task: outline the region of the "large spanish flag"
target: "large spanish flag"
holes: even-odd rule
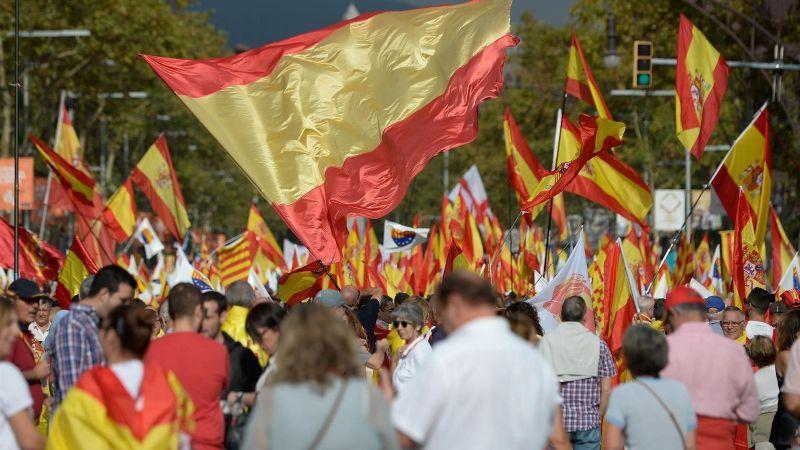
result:
[[[130,177],[122,184],[108,200],[105,208],[103,212],[104,219],[111,231],[117,241],[121,243],[127,241],[132,235],[135,229],[137,212],[135,200],[133,192],[133,185]]]
[[[742,309],[746,297],[754,287],[766,288],[766,272],[764,262],[756,240],[754,219],[744,190],[740,190],[737,212],[735,221],[732,277],[733,283],[734,301],[733,305]]]
[[[523,205],[546,172],[530,148],[526,140],[522,134],[509,108],[506,108],[504,114],[504,130],[507,167],[509,183],[515,190],[519,204]],[[563,194],[559,194],[554,197],[551,212],[551,216],[559,231],[559,239],[564,242],[568,237],[568,229]],[[525,215],[525,220],[530,224],[545,205],[541,204],[531,208],[530,213]]]
[[[595,107],[599,116],[608,119],[613,119],[586,61],[577,36],[573,32],[569,56],[564,91],[568,94],[580,99],[590,105]]]
[[[632,168],[624,163],[609,151],[603,151],[589,161],[574,180],[566,187],[566,191],[579,195],[605,207],[648,230],[647,214],[652,207],[653,199],[650,189],[637,172]],[[574,159],[580,152],[580,130],[565,116],[562,121],[561,135],[559,143],[558,164]]]
[[[721,105],[727,87],[728,67],[720,53],[711,45],[702,32],[693,25],[684,15],[680,13],[679,20],[676,80],[676,130],[678,138],[685,148],[697,158],[701,157],[708,141],[718,122]]]
[[[776,288],[782,276],[789,266],[795,254],[795,250],[784,230],[780,220],[774,208],[770,205],[771,230],[772,250],[772,283]]]
[[[347,236],[346,217],[356,215],[376,219],[396,208],[412,180],[436,154],[472,141],[477,133],[477,107],[481,102],[497,96],[503,83],[503,67],[506,49],[519,41],[510,34],[510,0],[483,0],[451,5],[396,12],[372,13],[229,57],[200,60],[186,60],[144,55],[145,60],[215,137],[292,230],[320,261],[337,261]]]
[[[190,228],[190,223],[186,209],[165,137],[161,134],[153,145],[146,152],[134,168],[131,174],[131,179],[148,198],[154,210],[162,220],[171,233],[178,241],[182,240],[185,233]]]
[[[759,110],[752,121],[736,140],[713,176],[711,182],[729,217],[736,218],[737,214],[739,191],[743,190],[753,217],[757,242],[759,246],[763,243],[769,218],[769,210],[771,190],[771,157],[767,102]]]
[[[79,293],[79,289],[81,284],[85,278],[96,273],[99,269],[96,263],[84,247],[80,240],[74,237],[58,276],[56,290],[54,295],[60,306],[65,309],[69,309],[73,297]]]

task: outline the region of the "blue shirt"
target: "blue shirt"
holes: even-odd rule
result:
[[[69,312],[54,327],[50,334],[52,338],[52,358],[51,365],[53,372],[52,395],[54,412],[66,395],[67,391],[73,386],[84,372],[96,365],[104,363],[104,357],[99,338],[99,328],[100,318],[92,307],[77,304],[72,306]]]

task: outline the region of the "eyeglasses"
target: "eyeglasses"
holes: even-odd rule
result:
[[[393,321],[393,325],[395,328],[404,327],[411,325],[411,324],[405,321]]]
[[[732,321],[722,321],[721,324],[723,326],[736,326],[740,325],[744,323],[744,321],[736,321],[738,322]]]

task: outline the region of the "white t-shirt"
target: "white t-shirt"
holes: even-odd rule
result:
[[[462,326],[436,346],[428,360],[402,389],[392,407],[392,421],[397,429],[427,449],[543,449],[552,429],[554,408],[560,403],[557,379],[549,365],[531,345],[513,334],[505,318],[487,317],[472,321]]]
[[[135,405],[137,410],[141,410],[142,404],[139,398],[139,395],[144,373],[144,369],[143,362],[138,359],[133,359],[127,361],[111,364],[110,368],[117,377],[130,396],[136,401]]]
[[[747,323],[745,331],[748,339],[752,339],[756,336],[764,336],[772,339],[774,331],[774,328],[770,325],[766,323],[759,321],[750,320]]]
[[[392,375],[392,381],[396,390],[400,391],[404,385],[416,375],[423,363],[427,361],[433,351],[427,339],[428,335],[421,335],[410,344],[408,348],[401,354],[394,372]]]
[[[19,448],[8,420],[9,418],[14,416],[24,410],[32,407],[33,403],[28,386],[21,372],[12,364],[8,362],[0,362],[0,404],[0,450],[18,450]]]
[[[771,365],[762,368],[755,372],[754,376],[760,405],[760,413],[767,412],[777,411],[779,393],[779,389],[777,381],[775,365]]]

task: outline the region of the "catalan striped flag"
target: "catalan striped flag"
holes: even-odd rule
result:
[[[284,258],[283,253],[274,236],[271,230],[261,215],[254,202],[250,208],[247,224],[247,230],[253,232],[261,249],[266,257],[276,266],[281,267],[284,263]]]
[[[722,101],[727,88],[728,66],[719,52],[712,46],[703,33],[688,20],[684,15],[680,14],[679,19],[676,79],[676,128],[678,139],[691,154],[699,159],[702,155],[706,145],[718,122]]]
[[[326,275],[325,267],[316,260],[304,266],[283,274],[279,279],[278,284],[277,296],[287,305],[291,306],[307,299],[313,298],[322,288],[322,281]]]
[[[740,188],[744,191],[754,222],[754,228],[758,245],[763,244],[769,217],[769,212],[772,178],[772,170],[767,103],[765,103],[755,115],[751,122],[733,144],[712,178],[711,183],[729,217],[733,218],[737,217],[738,199]]]
[[[190,224],[184,200],[179,186],[177,176],[172,161],[165,137],[161,134],[152,146],[148,149],[132,171],[130,178],[147,197],[156,213],[162,220],[170,232],[178,241],[182,240],[184,235],[189,228]]]
[[[131,238],[135,229],[137,212],[135,200],[133,193],[133,185],[130,178],[121,185],[108,200],[105,208],[103,212],[104,218],[116,240],[121,243],[126,241]]]
[[[755,287],[766,288],[766,270],[760,250],[756,240],[754,218],[744,190],[740,190],[734,233],[733,264],[732,278],[733,282],[734,301],[733,305],[742,309],[747,295]]]
[[[210,131],[301,241],[322,261],[338,261],[347,234],[346,217],[353,214],[377,219],[394,209],[402,199],[412,179],[439,153],[472,141],[477,133],[477,107],[481,102],[497,96],[503,83],[503,67],[506,49],[519,41],[510,34],[510,0],[486,0],[404,11],[367,14],[318,30],[228,57],[205,60],[184,60],[144,55],[144,59]]]
[[[236,281],[243,280],[247,280],[255,256],[256,248],[255,235],[250,231],[245,231],[241,236],[217,250],[218,269],[219,269],[222,285],[227,286]]]
[[[601,118],[612,119],[610,112],[605,102],[586,61],[577,36],[573,32],[567,67],[567,73],[564,90],[566,93],[582,100],[589,105],[594,106]]]
[[[778,216],[771,204],[770,206],[771,230],[772,252],[772,284],[776,286],[789,266],[796,252],[785,232]]]

